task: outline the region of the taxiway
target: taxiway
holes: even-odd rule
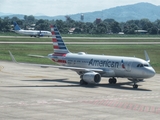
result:
[[[48,119],[59,120],[63,119],[68,120],[107,120],[105,119],[114,120],[152,120],[159,120],[160,116],[160,75],[157,74],[152,78],[139,83],[139,89],[133,89],[130,82],[126,79],[119,78],[117,85],[108,85],[108,78],[103,78],[100,84],[96,85],[80,86],[79,83],[79,76],[75,72],[68,70],[63,70],[52,68],[43,68],[32,66],[26,66],[18,65],[12,62],[0,61],[0,119],[5,120],[31,120],[35,119],[39,120]]]

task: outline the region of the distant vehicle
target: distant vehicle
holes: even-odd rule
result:
[[[39,36],[38,37],[48,36],[48,37],[52,35],[50,31],[46,31],[36,30],[25,30],[21,29],[17,23],[16,22],[12,22],[14,23],[14,32],[19,33],[17,34],[27,35],[33,37],[31,36],[35,37]]]
[[[101,80],[101,77],[108,77],[109,79],[109,83],[112,84],[116,84],[117,80],[116,77],[126,78],[134,83],[132,88],[138,88],[137,82],[143,81],[143,79],[151,78],[155,75],[155,71],[151,66],[149,63],[150,61],[149,57],[146,51],[145,50],[145,54],[146,60],[141,59],[139,58],[133,57],[115,56],[103,55],[87,54],[83,52],[75,53],[71,53],[66,46],[56,26],[51,26],[52,39],[54,51],[55,52],[47,55],[49,56],[31,55],[29,56],[35,57],[48,58],[57,63],[61,65],[62,66],[46,65],[38,65],[45,68],[51,67],[52,68],[69,69],[75,71],[78,75],[79,73],[81,79],[80,82],[81,85],[85,85],[90,83],[94,84],[98,84]],[[10,51],[10,55],[13,61],[16,62],[15,58],[14,57]]]

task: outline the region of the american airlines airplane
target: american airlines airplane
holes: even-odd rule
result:
[[[52,53],[47,56],[33,55],[29,56],[36,57],[48,58],[62,66],[46,65],[42,65],[40,66],[46,68],[48,67],[64,69],[69,69],[75,71],[80,77],[80,85],[93,84],[97,84],[101,81],[101,77],[104,77],[109,78],[109,83],[112,84],[116,84],[117,80],[116,78],[126,78],[131,81],[133,81],[133,88],[138,88],[137,82],[139,82],[145,79],[153,77],[155,75],[155,71],[151,66],[149,63],[150,61],[149,57],[146,51],[145,50],[145,54],[146,60],[145,60],[138,58],[133,57],[115,56],[103,55],[87,54],[83,52],[75,53],[71,53],[67,48],[60,34],[60,33],[55,25],[51,25],[52,41],[53,43],[54,53]],[[10,55],[13,61],[17,62],[16,61],[11,52],[10,51]]]
[[[26,35],[28,35],[32,37],[32,36],[36,37],[37,35],[39,37],[48,36],[48,37],[52,35],[50,31],[46,31],[36,30],[25,30],[21,29],[17,23],[16,22],[12,22],[14,23],[14,31],[19,34]]]

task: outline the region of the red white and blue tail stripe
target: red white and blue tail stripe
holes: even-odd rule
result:
[[[55,25],[51,25],[52,40],[53,44],[54,54],[60,54],[58,55],[62,54],[66,54],[70,52],[69,51],[66,46],[60,34],[60,33]]]

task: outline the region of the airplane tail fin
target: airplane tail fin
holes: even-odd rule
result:
[[[14,25],[14,30],[20,30],[21,29],[18,24],[14,21],[13,23]]]
[[[70,52],[67,48],[61,36],[59,31],[55,25],[51,25],[52,40],[53,44],[54,54],[57,54],[61,55],[66,54]]]

